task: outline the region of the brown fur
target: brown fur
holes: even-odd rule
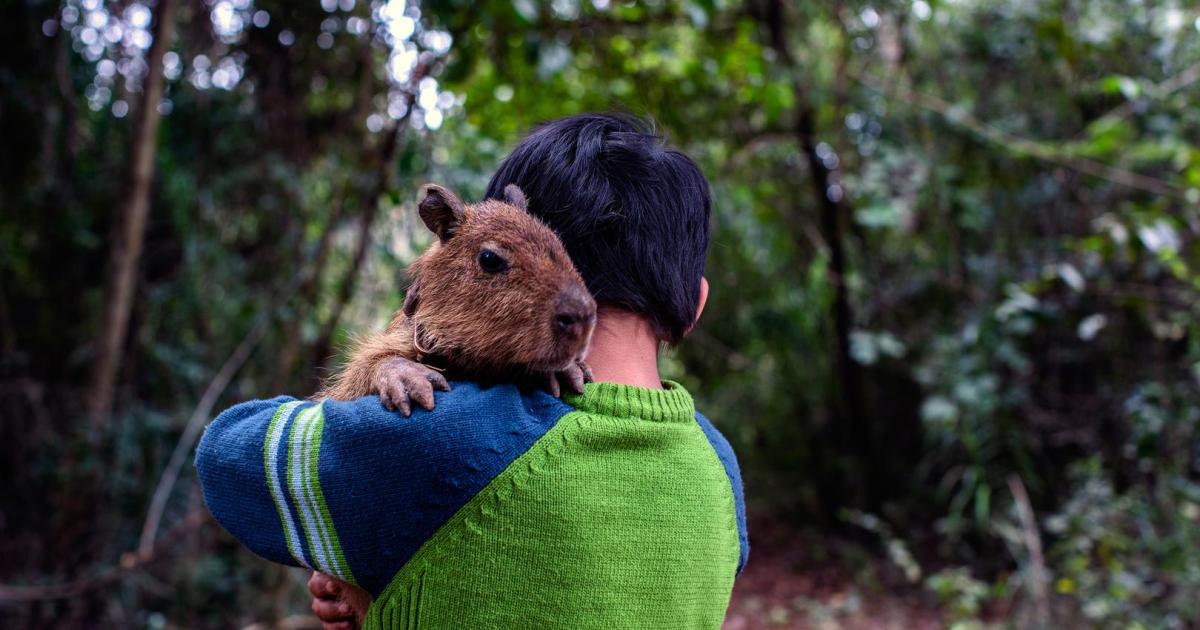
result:
[[[403,308],[395,313],[385,332],[361,338],[344,369],[327,384],[318,396],[347,401],[379,391],[387,404],[388,377],[412,367],[408,362],[427,362],[447,371],[451,376],[505,380],[545,379],[548,374],[557,394],[556,372],[586,369],[581,363],[595,322],[595,305],[556,234],[526,211],[524,195],[513,185],[506,190],[506,202],[491,200],[467,206],[447,190],[430,185],[420,205],[421,218],[439,239],[408,268],[412,282]],[[508,270],[490,274],[480,267],[479,254],[485,247],[508,260]],[[556,325],[556,318],[566,314],[578,319],[577,326]],[[424,377],[435,386],[444,385],[444,380],[420,366]],[[409,394],[428,408],[432,406],[432,388],[428,392],[428,404],[417,393]],[[407,411],[407,400],[396,404]]]

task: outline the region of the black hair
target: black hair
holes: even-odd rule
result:
[[[639,313],[650,320],[658,337],[668,343],[678,343],[694,322],[709,239],[710,195],[708,182],[697,165],[683,153],[667,147],[649,124],[630,116],[614,114],[582,114],[542,124],[517,145],[490,180],[485,197],[502,200],[505,186],[516,183],[528,197],[528,210],[556,231],[597,302]]]

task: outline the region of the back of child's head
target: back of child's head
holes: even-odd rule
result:
[[[490,180],[486,197],[501,199],[506,185],[517,184],[529,199],[529,211],[555,229],[598,304],[619,307],[648,317],[661,341],[678,343],[695,319],[708,244],[711,203],[708,182],[696,164],[684,154],[667,147],[648,125],[633,117],[607,114],[584,114],[542,124],[517,145]]]

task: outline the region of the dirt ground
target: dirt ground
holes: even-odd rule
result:
[[[817,547],[822,542],[801,536],[771,519],[751,517],[751,559],[736,584],[723,630],[809,629],[820,630],[933,630],[945,627],[935,604],[918,586],[887,584],[889,580],[878,572],[850,570],[845,561],[831,559],[831,554]]]

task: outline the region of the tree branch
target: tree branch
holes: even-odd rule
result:
[[[138,550],[138,554],[150,554],[153,548],[158,529],[169,498],[184,464],[205,423],[211,416],[212,408],[229,383],[265,335],[270,312],[264,309],[253,326],[211,381],[191,415],[160,478],[151,500],[142,530]]]
[[[956,110],[953,105],[937,97],[918,93],[897,85],[891,91],[866,78],[860,77],[859,82],[866,87],[901,101],[935,113],[947,120],[1019,156],[1024,156],[1055,164],[1088,175],[1103,179],[1119,185],[1170,198],[1186,200],[1186,191],[1166,181],[1110,165],[1085,157],[1065,155],[1044,143],[1019,137],[979,120],[970,114]]]
[[[1007,483],[1014,499],[1024,540],[1024,544],[1029,554],[1030,572],[1030,592],[1035,605],[1036,627],[1047,627],[1050,618],[1049,607],[1048,580],[1044,559],[1041,539],[1032,507],[1024,485],[1019,476],[1014,473],[1007,476]]]
[[[153,562],[162,558],[158,553],[170,548],[181,538],[209,520],[206,509],[199,506],[177,524],[150,549],[146,552],[138,551],[123,554],[118,565],[109,567],[94,576],[57,584],[37,586],[24,586],[0,585],[0,601],[24,602],[70,598],[111,585],[131,574],[144,569]]]
[[[359,274],[364,263],[370,242],[371,228],[378,213],[379,199],[391,184],[391,174],[396,148],[415,107],[416,95],[415,86],[433,70],[431,64],[420,64],[413,70],[409,83],[413,88],[406,93],[406,113],[398,120],[394,121],[385,133],[381,145],[376,153],[374,184],[362,196],[363,209],[359,219],[359,226],[356,245],[351,264],[341,284],[331,315],[322,326],[313,348],[313,356],[317,365],[324,365],[331,350],[333,337],[345,308],[353,296]]]
[[[1197,63],[1170,77],[1147,88],[1146,93],[1153,98],[1162,99],[1195,83],[1200,80],[1200,63]],[[1086,127],[1077,134],[1076,138],[1085,134],[1088,127],[1101,122],[1113,122],[1132,116],[1137,110],[1137,100],[1127,100],[1127,101],[1088,123]]]

